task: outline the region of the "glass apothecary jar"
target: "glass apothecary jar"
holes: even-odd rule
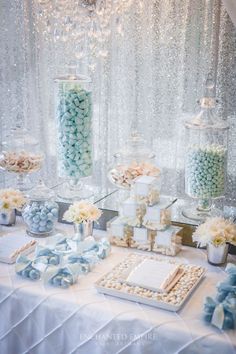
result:
[[[130,189],[135,179],[140,176],[150,176],[157,177],[161,178],[161,173],[160,169],[156,165],[156,157],[154,153],[147,147],[147,142],[143,138],[141,134],[135,131],[134,131],[129,138],[126,143],[124,148],[118,152],[114,154],[112,163],[109,168],[108,173],[108,177],[109,181],[117,187],[125,189]]]
[[[0,168],[1,170],[16,174],[17,177],[16,188],[22,191],[28,190],[32,188],[32,181],[28,178],[31,173],[38,171],[41,169],[44,158],[44,156],[40,149],[39,143],[26,128],[22,128],[21,126],[17,126],[11,129],[6,139],[2,144],[2,149],[0,157]]]
[[[50,188],[46,187],[44,183],[41,180],[38,185],[34,188],[31,191],[27,197],[28,199],[27,203],[22,211],[22,215],[23,219],[27,226],[27,232],[30,236],[37,237],[44,237],[48,236],[52,233],[54,229],[55,223],[58,219],[58,204],[54,201],[55,196],[54,192]]]
[[[183,211],[183,215],[189,218],[197,220],[202,220],[211,215],[212,204],[213,200],[224,196],[225,190],[227,166],[228,134],[229,126],[226,121],[217,117],[215,109],[216,104],[216,100],[214,96],[214,86],[211,79],[207,78],[204,97],[200,99],[200,112],[189,121],[185,122],[186,134],[186,148],[185,173],[185,193],[192,198],[197,200],[198,204],[196,208],[187,208]]]
[[[92,192],[83,185],[83,179],[92,175],[92,167],[93,163],[92,152],[92,102],[91,81],[88,77],[81,75],[77,75],[74,67],[72,67],[69,74],[55,79],[55,92],[56,114],[58,146],[58,176],[66,180],[66,185],[62,185],[58,193],[59,196],[67,200],[82,199],[91,197]]]

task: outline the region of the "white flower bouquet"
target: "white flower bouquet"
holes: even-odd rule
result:
[[[99,219],[102,214],[101,210],[98,208],[93,204],[88,201],[84,200],[80,200],[82,201],[74,202],[64,214],[63,218],[65,221],[72,222],[76,224],[78,224],[97,221]]]
[[[199,246],[205,246],[210,243],[217,247],[227,243],[231,244],[236,245],[236,225],[229,220],[219,217],[215,217],[213,218],[209,218],[202,224],[198,226],[196,230],[193,234],[193,241],[197,242]]]
[[[1,190],[0,191],[0,211],[3,212],[9,212],[14,209],[18,209],[19,210],[23,207],[26,202],[26,198],[24,197],[23,193],[17,190],[11,189],[3,189]]]

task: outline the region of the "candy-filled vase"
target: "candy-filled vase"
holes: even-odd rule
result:
[[[0,156],[0,169],[12,174],[16,176],[15,186],[17,190],[24,191],[30,190],[33,186],[33,181],[28,177],[32,174],[40,170],[43,164],[44,156],[40,149],[39,143],[32,135],[29,130],[23,127],[23,122],[21,116],[16,117],[16,126],[10,129],[10,131],[5,140],[2,144],[2,150]]]
[[[71,74],[61,77],[55,79],[56,87],[56,110],[58,151],[58,174],[65,182],[58,191],[58,195],[62,198],[68,200],[91,198],[92,194],[91,190],[83,185],[83,180],[92,175],[92,95],[90,87],[90,79],[84,76],[71,73]]]
[[[188,196],[197,201],[197,207],[188,207],[183,210],[183,215],[191,219],[202,220],[210,216],[219,216],[220,211],[211,207],[214,201],[224,196],[225,192],[227,165],[228,125],[226,121],[217,117],[215,110],[216,100],[214,96],[214,86],[210,76],[208,76],[205,89],[205,95],[200,101],[201,111],[189,121],[185,121],[186,135],[186,147],[185,170],[185,191]]]

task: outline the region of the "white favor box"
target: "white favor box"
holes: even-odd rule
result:
[[[152,206],[148,206],[146,210],[146,213],[143,219],[143,224],[148,228],[154,230],[162,230],[169,226],[171,223],[171,207],[167,208],[170,203],[170,201],[167,202],[166,200],[162,200],[156,205]]]
[[[135,200],[131,198],[129,198],[122,203],[122,216],[129,218],[134,218],[138,216],[140,214],[143,216],[145,213],[145,205],[141,202]]]
[[[130,242],[130,239],[133,234],[133,230],[132,227],[126,224],[125,223],[122,217],[118,217],[112,220],[113,221],[108,222],[107,227],[109,239],[111,244],[118,246],[124,247],[128,247]]]
[[[177,254],[180,251],[181,247],[180,248],[181,242],[181,238],[179,235],[180,231],[181,233],[182,228],[175,226],[171,226],[167,229],[162,231],[157,231],[157,233],[155,237],[152,250],[155,252],[159,253],[173,256]]]
[[[157,231],[153,231],[146,229],[148,228],[140,227],[134,227],[133,230],[133,235],[130,242],[130,247],[144,250],[151,251],[152,245],[152,241],[155,236],[156,232]]]
[[[170,246],[172,242],[172,238],[175,236],[176,232],[177,231],[173,230],[171,227],[168,229],[163,231],[159,231],[156,236],[155,239],[155,243],[157,246],[161,246],[168,247]]]
[[[134,229],[133,238],[137,243],[147,243],[148,241],[148,235],[149,231],[145,228],[139,228],[135,227]]]
[[[159,200],[160,192],[160,177],[144,176],[140,176],[135,179],[134,182],[132,189],[132,193],[134,196],[136,200],[142,201],[144,202],[148,205],[152,205],[156,204]]]
[[[119,238],[123,238],[124,234],[124,231],[125,225],[121,218],[119,217],[110,223],[110,233],[115,236]]]

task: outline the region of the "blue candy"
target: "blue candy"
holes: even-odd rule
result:
[[[59,263],[59,257],[55,256],[50,256],[52,257],[49,257],[48,263],[54,265],[58,265]]]
[[[33,202],[33,203],[29,205],[23,210],[22,215],[24,219],[24,220],[28,226],[29,231],[40,234],[47,233],[53,230],[54,223],[57,219],[58,215],[58,207],[56,203],[52,202]]]
[[[226,149],[220,145],[216,145],[212,144],[201,148],[197,147],[191,147],[187,154],[186,167],[186,190],[189,195],[195,198],[215,198],[224,195],[225,170],[226,154]]]
[[[92,116],[91,103],[91,93],[84,90],[76,84],[74,88],[68,87],[62,83],[60,93],[60,100],[57,111],[59,132],[58,137],[59,141],[60,163],[60,175],[78,178],[81,177],[85,177],[91,175],[92,169],[92,156],[91,152],[92,148],[91,137],[91,120]]]
[[[68,288],[69,286],[73,284],[73,280],[71,275],[67,275],[67,276],[62,278],[61,282],[61,286],[64,288]]]
[[[40,277],[40,272],[37,270],[36,269],[32,269],[29,273],[29,277],[33,280],[38,280]]]
[[[29,276],[30,270],[31,269],[27,268],[25,269],[21,272],[21,275],[26,278],[30,277]]]
[[[61,286],[62,276],[61,275],[57,275],[51,279],[52,284],[56,286]]]
[[[204,306],[204,320],[213,324],[221,329],[235,329],[236,321],[235,323],[236,315],[236,287],[235,283],[236,277],[236,265],[228,264],[226,268],[226,272],[228,273],[228,278],[223,282],[217,284],[218,293],[216,297],[216,301],[209,297],[207,297]]]

